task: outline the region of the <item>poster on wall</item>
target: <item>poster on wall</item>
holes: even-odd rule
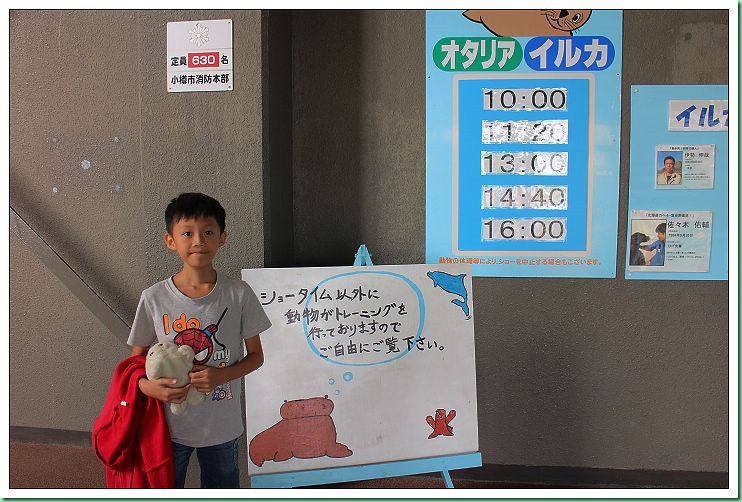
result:
[[[174,22],[167,22],[167,92],[225,91],[233,90],[233,59],[232,19],[222,19],[220,20],[209,20]]]
[[[708,272],[710,260],[712,217],[711,211],[631,211],[629,228],[630,240],[628,269],[632,272],[650,271],[677,272]]]
[[[245,379],[249,476],[349,467],[478,452],[478,437],[471,278],[470,266],[461,265],[414,265],[242,270],[242,278],[252,286],[273,325],[261,337],[265,358],[264,365]]]
[[[438,10],[426,12],[426,67],[427,71],[426,158],[426,261],[430,263],[468,263],[476,276],[615,277],[618,200],[622,11],[598,10]]]
[[[694,189],[709,189],[713,187],[715,145],[660,145],[656,147],[657,152],[656,161],[657,172],[656,189],[671,189],[675,190]]]
[[[628,222],[627,231],[625,278],[630,279],[689,280],[728,280],[729,156],[728,139],[729,119],[728,86],[674,85],[670,86],[631,86],[631,131]]]

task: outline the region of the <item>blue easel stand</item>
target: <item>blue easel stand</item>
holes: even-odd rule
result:
[[[355,260],[353,266],[372,266],[373,264],[371,260],[371,256],[365,244],[361,244],[358,250],[355,255]]]
[[[450,474],[448,470],[447,470],[440,471],[444,481],[444,483],[446,488],[454,488],[453,483]]]
[[[453,488],[449,470],[479,467],[483,464],[480,452],[410,460],[388,462],[355,466],[335,467],[331,468],[281,473],[253,475],[250,479],[252,488],[288,488],[373,479],[439,472],[443,477],[446,488]]]

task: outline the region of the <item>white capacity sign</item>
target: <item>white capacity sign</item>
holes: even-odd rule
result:
[[[167,64],[168,92],[211,91],[225,91],[233,89],[233,61],[232,19],[225,19],[167,23]]]

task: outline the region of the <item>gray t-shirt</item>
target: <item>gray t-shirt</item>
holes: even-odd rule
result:
[[[196,363],[215,367],[232,365],[243,359],[244,349],[243,340],[259,334],[269,328],[271,324],[254,292],[247,283],[219,275],[215,287],[207,296],[196,299],[189,298],[177,289],[171,277],[143,290],[128,340],[128,345],[149,346],[156,342],[173,342],[179,345],[190,345],[194,350]],[[210,392],[200,405],[191,405],[180,415],[172,415],[169,406],[165,406],[172,441],[192,447],[214,446],[239,437],[243,432],[241,378],[219,386]]]

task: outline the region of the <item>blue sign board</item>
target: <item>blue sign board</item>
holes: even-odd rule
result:
[[[572,17],[584,15],[579,35],[542,25],[551,14],[556,18],[561,11],[433,11],[427,12],[427,191],[426,262],[431,263],[470,263],[475,276],[615,277],[619,162],[621,36],[621,11],[572,11]],[[497,17],[522,12],[525,24]]]
[[[728,280],[729,218],[729,94],[727,85],[640,85],[631,87],[631,143],[625,279],[680,280]]]

